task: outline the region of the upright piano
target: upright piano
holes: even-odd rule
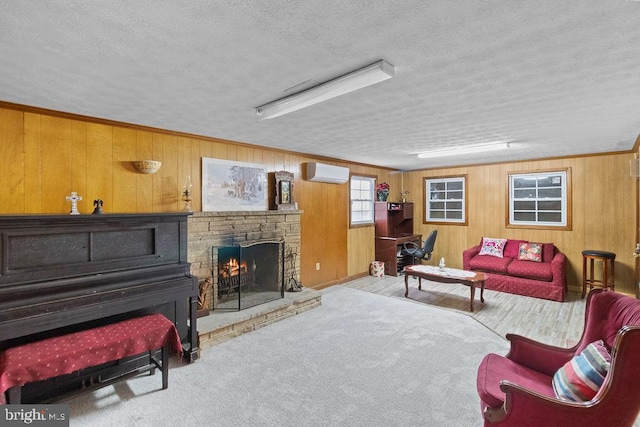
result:
[[[0,350],[44,338],[107,324],[128,318],[154,313],[162,313],[175,324],[182,341],[184,358],[190,363],[198,358],[197,312],[198,280],[190,274],[190,266],[187,260],[187,213],[175,213],[79,215],[0,215]]]

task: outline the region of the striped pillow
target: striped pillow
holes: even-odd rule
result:
[[[611,360],[611,356],[604,344],[602,339],[590,344],[578,355],[568,362],[556,372],[553,378],[552,383],[555,394],[560,399],[577,402],[588,401],[592,399],[602,385],[609,369]]]

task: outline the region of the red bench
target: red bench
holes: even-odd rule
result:
[[[113,379],[102,381],[101,379],[82,390],[86,391],[100,388],[141,372],[149,371],[153,374],[156,368],[161,369],[163,390],[168,387],[168,361],[171,350],[182,353],[182,347],[179,336],[174,324],[161,314],[154,314],[122,321],[104,326],[42,340],[0,351],[0,404],[6,393],[6,404],[21,404],[21,390],[23,385],[56,377],[132,356],[149,354],[149,364],[145,367]],[[161,350],[161,361],[154,356]]]

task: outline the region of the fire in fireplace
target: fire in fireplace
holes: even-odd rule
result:
[[[213,310],[240,310],[271,301],[284,297],[284,241],[264,241],[254,243],[212,248],[212,260],[214,283],[214,299]]]

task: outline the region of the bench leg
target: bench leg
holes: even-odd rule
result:
[[[168,382],[169,360],[169,347],[167,346],[163,346],[161,350],[162,366],[162,389],[167,389],[168,387]]]
[[[16,386],[9,388],[6,393],[7,404],[21,404],[21,386]]]

